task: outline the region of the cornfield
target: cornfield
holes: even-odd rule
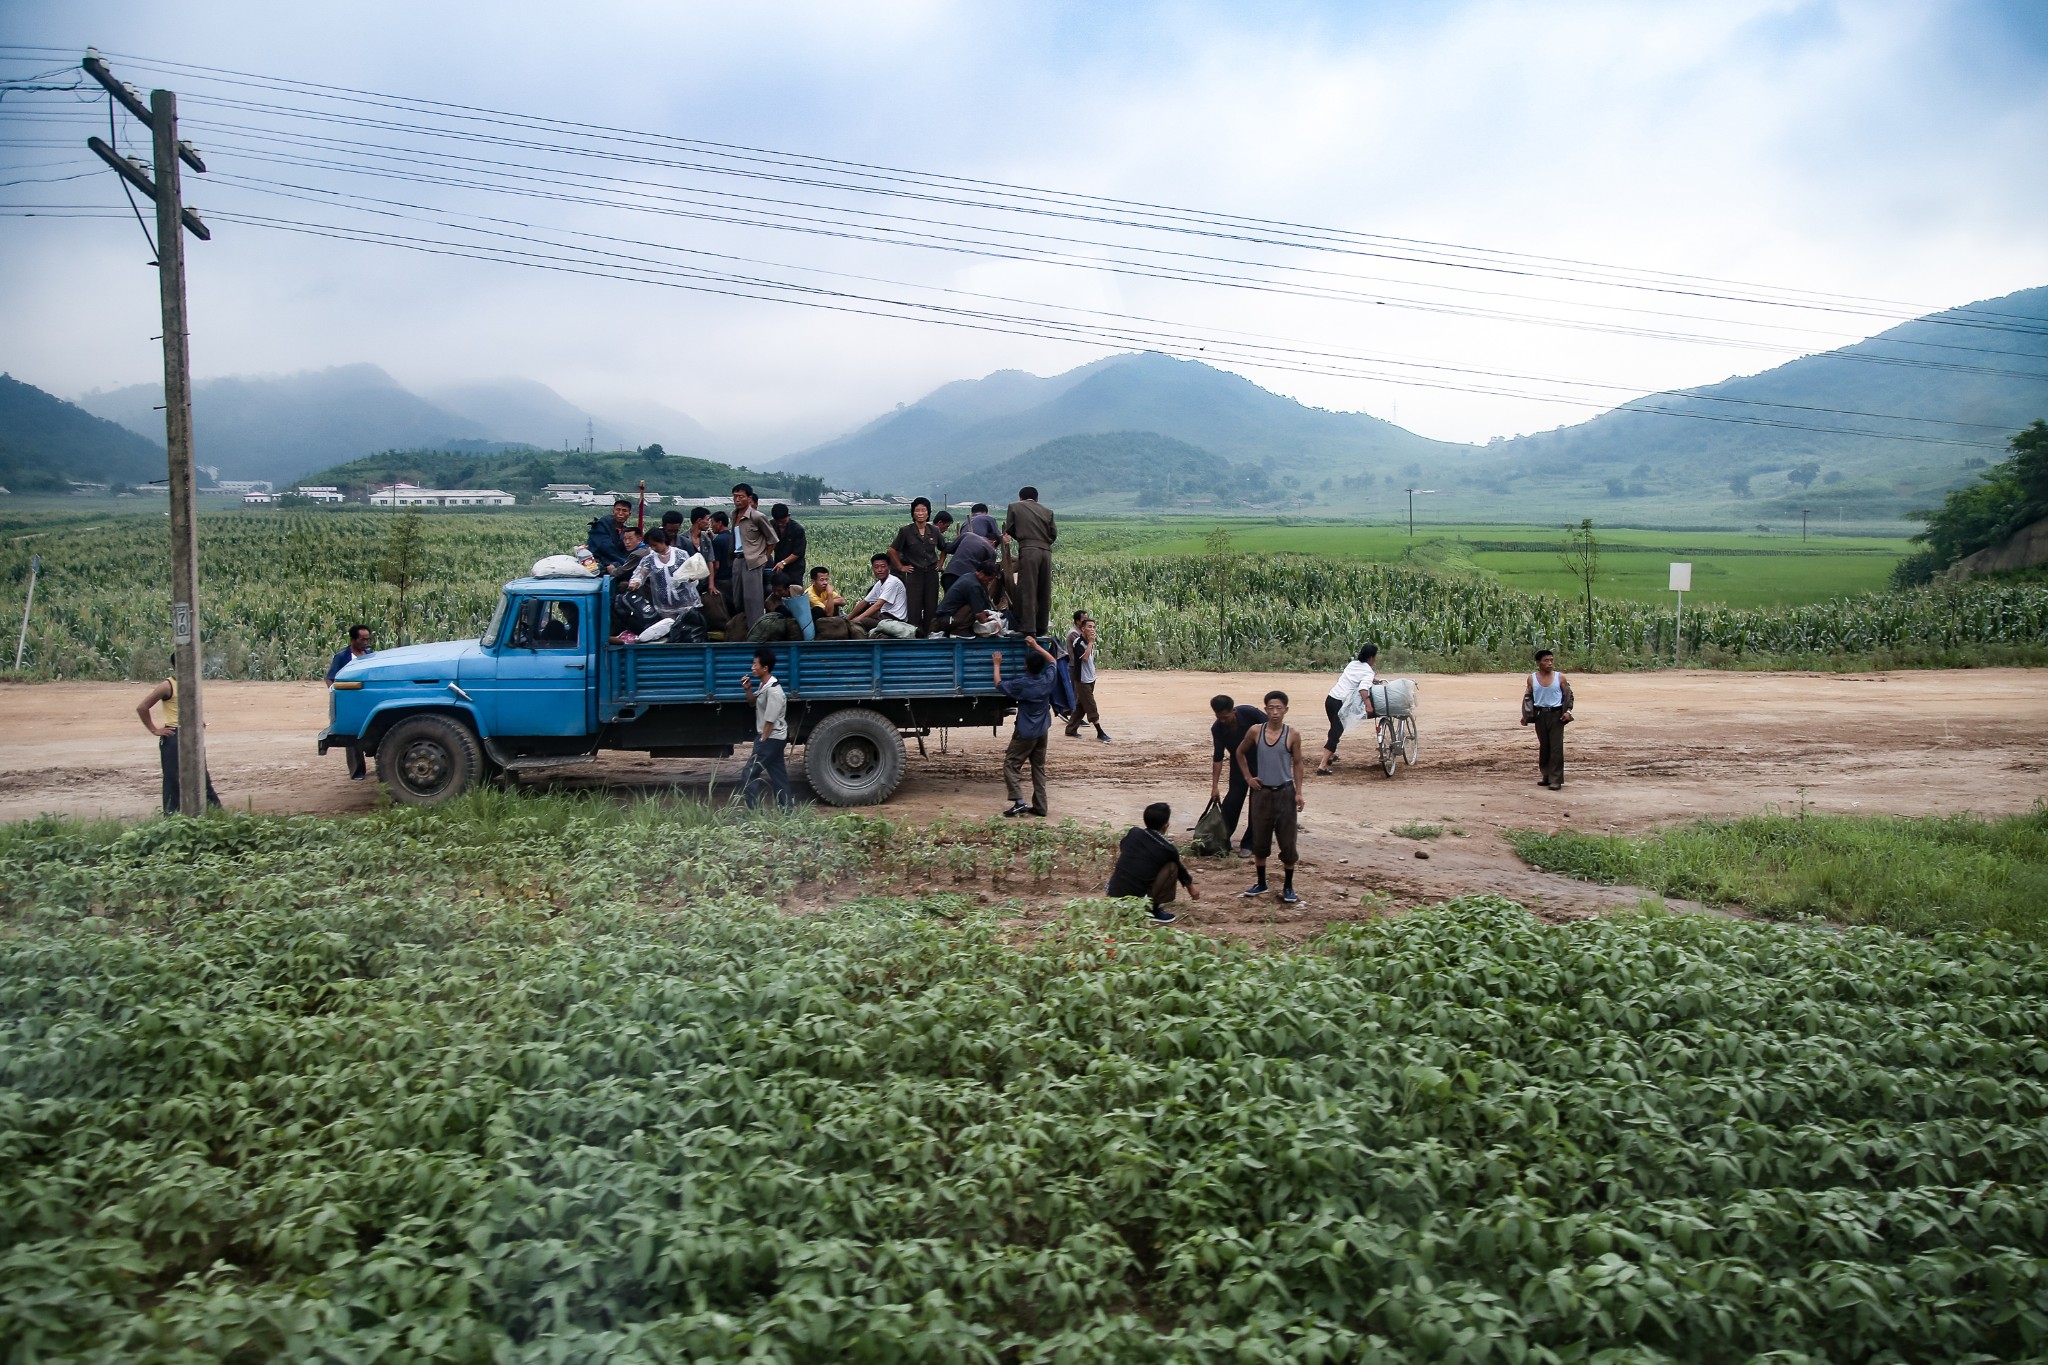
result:
[[[1537,643],[1636,666],[1671,662],[1679,645],[1669,613],[1637,602],[1600,600],[1587,641],[1582,606],[1561,597],[1523,593],[1492,582],[1410,567],[1251,555],[1147,557],[1087,549],[1055,557],[1055,616],[1084,605],[1101,622],[1104,662],[1116,667],[1171,668],[1329,664],[1372,638],[1395,660],[1425,658],[1440,665],[1479,667],[1522,656]],[[393,518],[387,513],[324,510],[202,516],[203,626],[208,676],[256,679],[317,678],[351,622],[372,624],[383,646],[399,641],[394,592],[376,574]],[[17,621],[32,551],[43,559],[21,676],[34,679],[112,679],[162,676],[169,664],[168,550],[156,521],[123,517],[93,531],[55,530],[0,541],[0,621]],[[1683,645],[1688,662],[1817,656],[1915,655],[1983,646],[2048,647],[2048,588],[1971,585],[1856,597],[1792,608],[1688,607]],[[583,537],[584,518],[571,512],[427,516],[424,577],[411,590],[403,635],[415,641],[474,636],[488,619],[502,583]],[[809,528],[811,563],[829,565],[851,598],[868,582],[867,557],[888,541],[881,524],[822,518]]]

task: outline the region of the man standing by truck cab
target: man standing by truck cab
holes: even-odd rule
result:
[[[355,660],[372,654],[372,629],[364,624],[354,624],[348,629],[348,645],[333,656],[324,678],[331,690],[337,676],[342,669]],[[367,774],[365,759],[359,746],[351,743],[344,746],[351,780],[362,780]]]

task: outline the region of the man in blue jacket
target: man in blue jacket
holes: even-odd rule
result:
[[[331,688],[339,672],[352,661],[372,654],[372,629],[364,624],[353,624],[348,629],[348,645],[332,657],[324,679]],[[361,749],[352,742],[344,746],[351,780],[361,780],[367,775],[366,762]]]
[[[590,526],[586,544],[601,569],[610,569],[626,563],[628,556],[623,540],[623,532],[632,512],[632,501],[620,496],[615,501],[609,516],[594,519]]]
[[[1003,812],[1005,819],[1028,815],[1042,817],[1049,813],[1044,770],[1051,720],[1051,701],[1054,683],[1053,656],[1027,635],[1026,675],[1006,682],[1002,676],[1002,653],[991,654],[994,685],[1017,703],[1013,732],[1004,756],[1003,771],[1010,807]],[[1028,762],[1032,777],[1032,802],[1027,806],[1022,797],[1023,768]]]

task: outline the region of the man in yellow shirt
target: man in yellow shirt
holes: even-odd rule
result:
[[[146,729],[158,737],[162,784],[162,807],[165,813],[178,813],[180,806],[178,740],[179,718],[175,679],[167,678],[148,693],[137,706],[137,713]],[[211,783],[209,770],[206,776],[206,795],[209,806],[218,807],[221,803]],[[162,722],[153,718],[151,712],[161,704]]]
[[[843,613],[846,599],[831,584],[829,567],[820,566],[809,570],[810,585],[808,591],[814,617],[832,617]]]

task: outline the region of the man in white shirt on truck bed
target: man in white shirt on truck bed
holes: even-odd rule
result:
[[[902,580],[892,574],[890,561],[886,555],[875,554],[870,561],[875,581],[850,619],[870,633],[898,639],[914,637],[916,631],[907,620],[908,609],[907,596]]]

